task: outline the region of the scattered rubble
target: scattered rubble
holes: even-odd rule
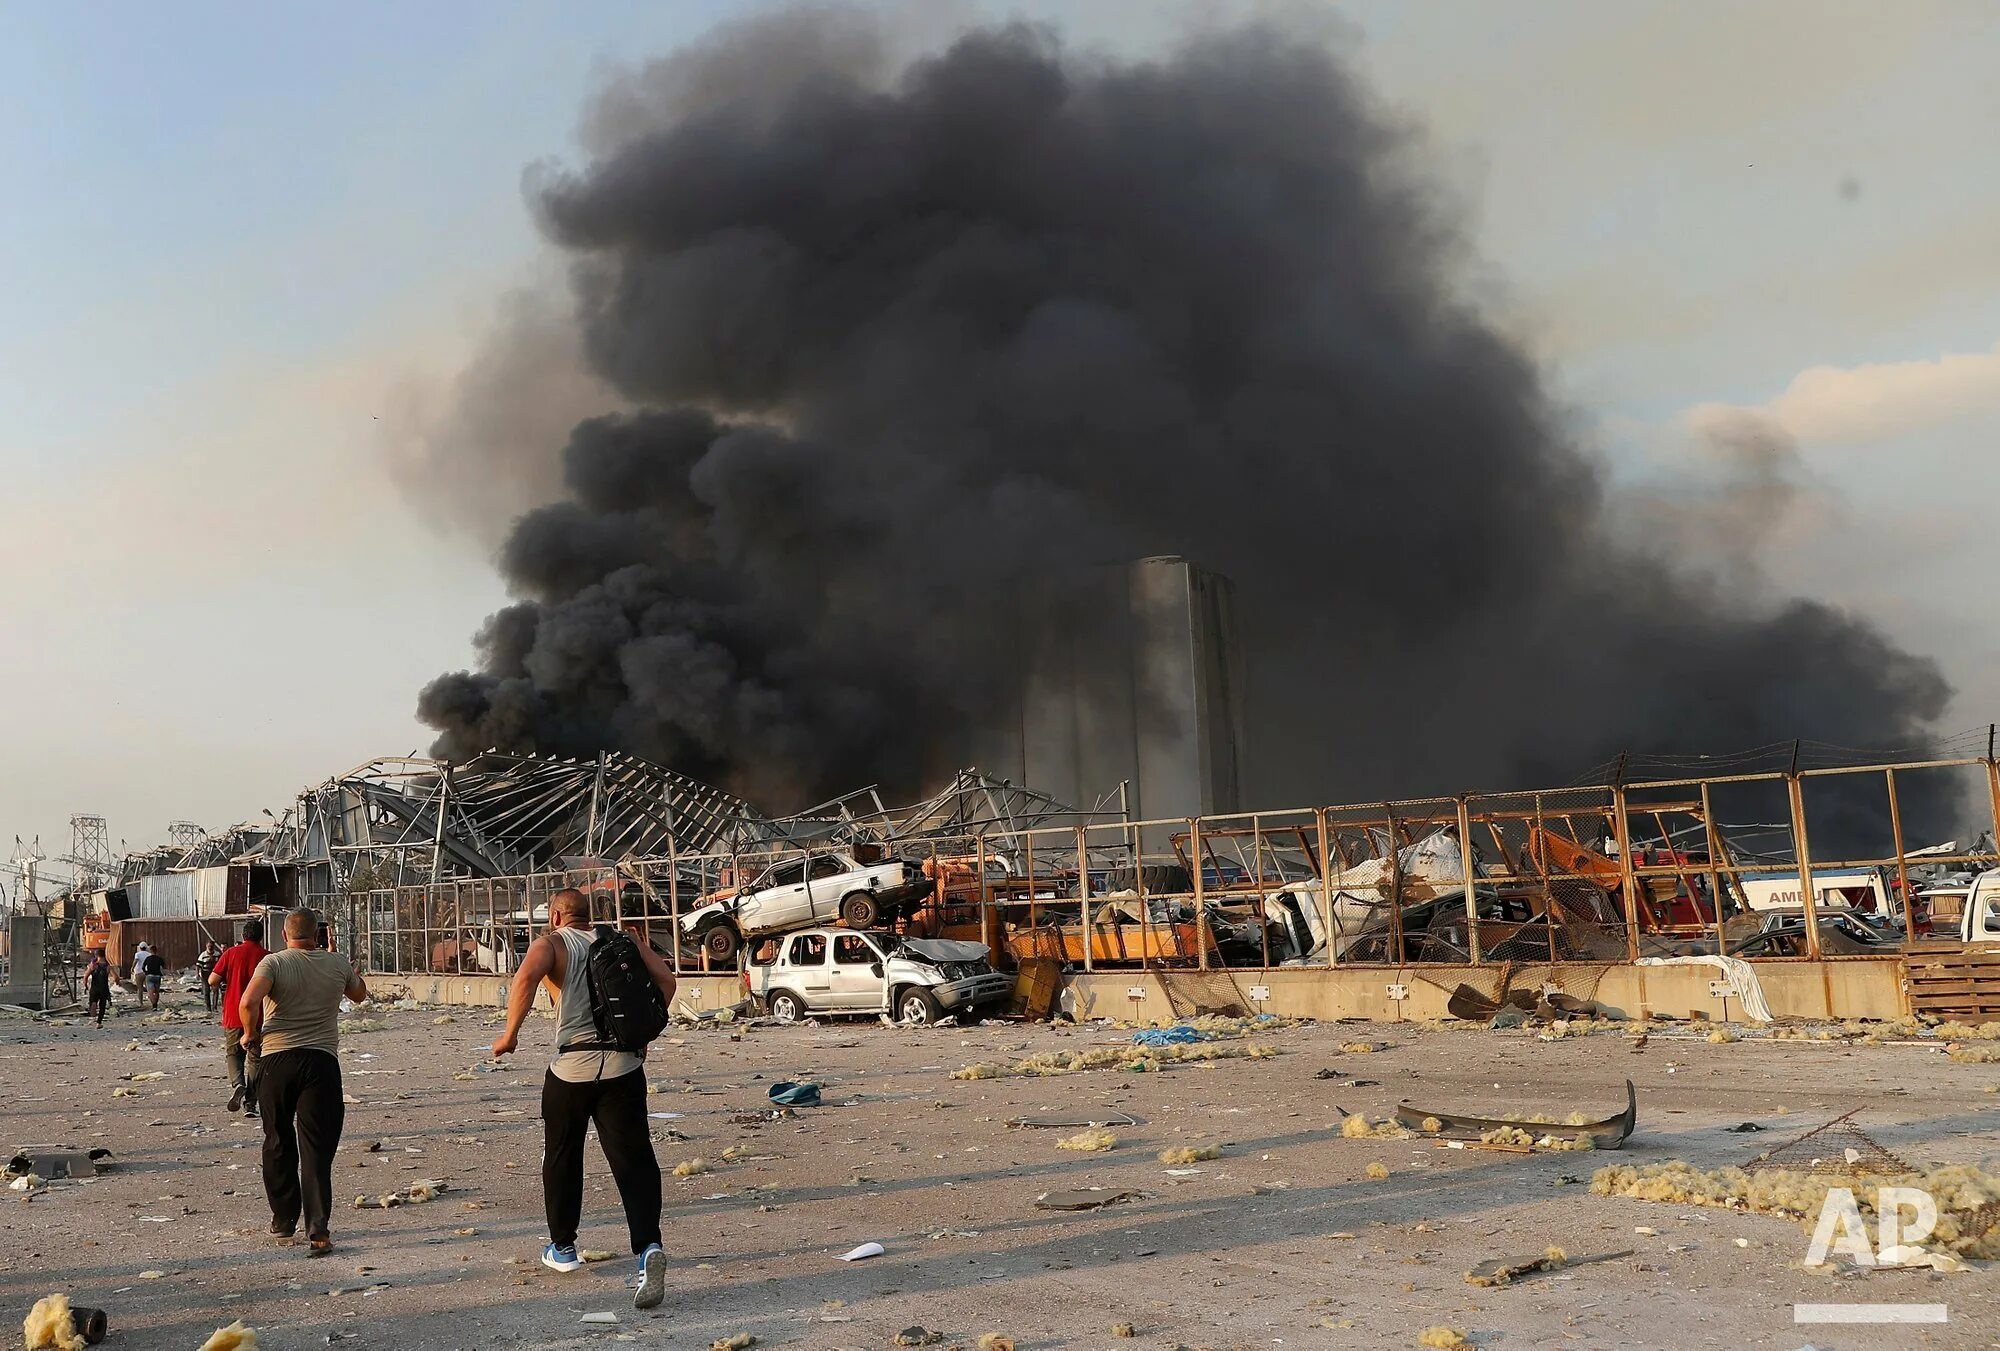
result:
[[[1220,1146],[1214,1145],[1200,1145],[1169,1148],[1162,1151],[1157,1155],[1159,1162],[1171,1166],[1184,1166],[1220,1158],[1222,1153]]]
[[[1420,1110],[1406,1101],[1397,1106],[1395,1116],[1399,1122],[1442,1136],[1493,1143],[1523,1144],[1517,1137],[1530,1135],[1524,1128],[1535,1125],[1561,1125],[1577,1128],[1566,1135],[1551,1133],[1543,1138],[1552,1142],[1541,1147],[1560,1149],[1586,1148],[1618,1149],[1636,1128],[1636,1090],[1631,1080],[1626,1081],[1628,1103],[1623,1113],[1598,1120],[1589,1120],[1581,1113],[1571,1113],[1567,1120],[1559,1122],[1547,1116],[1511,1117],[1485,1117]],[[1579,1139],[1586,1134],[1592,1143],[1583,1146]],[[1524,1142],[1532,1146],[1542,1143],[1531,1137]],[[1439,1129],[1434,1131],[1428,1126],[1431,1121],[1439,1122]],[[1342,1135],[1351,1134],[1344,1123]]]
[[[1112,1150],[1118,1143],[1116,1135],[1108,1130],[1098,1129],[1084,1131],[1059,1141],[1055,1148],[1078,1152],[1102,1152]]]
[[[198,1351],[258,1351],[258,1334],[238,1319],[227,1326],[218,1329],[203,1342]]]
[[[82,1351],[88,1339],[77,1325],[76,1314],[90,1311],[73,1310],[65,1294],[55,1293],[39,1299],[24,1320],[24,1343],[27,1351],[43,1351],[46,1347],[57,1351]]]
[[[1815,1172],[1789,1168],[1703,1168],[1679,1159],[1644,1165],[1612,1165],[1599,1169],[1589,1185],[1595,1194],[1774,1215],[1801,1221],[1809,1227],[1816,1221],[1828,1192],[1837,1187],[1849,1188],[1864,1215],[1873,1215],[1880,1187],[1916,1187],[1931,1193],[1939,1212],[1931,1242],[1954,1255],[1979,1259],[2000,1258],[2000,1174],[1969,1163],[1905,1173],[1850,1173],[1834,1170]]]

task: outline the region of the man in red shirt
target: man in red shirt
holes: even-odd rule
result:
[[[243,941],[222,952],[209,975],[208,985],[221,987],[225,1053],[233,1091],[226,1108],[231,1112],[242,1110],[248,1119],[258,1118],[256,1085],[259,1069],[259,1054],[255,1047],[244,1047],[240,1003],[243,992],[258,966],[268,954],[262,943],[265,928],[261,919],[253,919],[244,924]]]

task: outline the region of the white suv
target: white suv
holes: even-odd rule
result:
[[[902,938],[890,932],[821,928],[787,934],[778,939],[775,959],[748,967],[744,975],[745,988],[781,1021],[795,1021],[810,1015],[845,1013],[888,1013],[903,1022],[930,1023],[943,1017],[1003,1007],[1012,999],[1014,979],[992,968],[985,945],[954,940]]]

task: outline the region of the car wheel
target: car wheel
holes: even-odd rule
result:
[[[897,1019],[901,1022],[927,1026],[939,1020],[940,1011],[937,1002],[926,990],[912,988],[904,991],[897,1001]]]
[[[740,947],[740,939],[734,928],[726,923],[718,923],[703,931],[701,940],[702,950],[712,963],[732,963]]]
[[[868,929],[876,926],[880,918],[880,907],[875,897],[865,892],[855,892],[843,898],[840,909],[841,918],[848,927],[858,929]]]
[[[802,1022],[808,1015],[808,1011],[801,997],[788,990],[778,990],[769,997],[768,1005],[771,1016],[782,1022]]]

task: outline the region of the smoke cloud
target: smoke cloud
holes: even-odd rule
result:
[[[1725,750],[1806,735],[1858,746],[1921,744],[1950,692],[1933,663],[1898,649],[1864,621],[1811,599],[1767,596],[1741,556],[1716,567],[1611,502],[1603,464],[1574,441],[1532,362],[1460,296],[1467,252],[1457,216],[1422,175],[1417,141],[1323,43],[1263,24],[1201,32],[1157,62],[1070,52],[1050,29],[1015,24],[972,31],[916,61],[894,62],[865,15],[810,9],[732,28],[620,82],[590,121],[585,162],[531,171],[528,192],[549,242],[569,260],[577,337],[608,402],[537,463],[561,462],[563,495],[518,519],[499,557],[518,602],[486,622],[479,670],[439,677],[419,701],[442,754],[460,759],[490,746],[584,753],[618,746],[729,786],[774,810],[868,783],[913,790],[1012,697],[997,677],[1023,636],[1001,601],[1035,577],[1148,554],[1180,554],[1234,578],[1250,680],[1246,793],[1268,805],[1557,782],[1621,752]],[[501,437],[458,467],[465,482],[528,481]],[[1090,618],[1057,611],[1033,617],[1043,637]]]

